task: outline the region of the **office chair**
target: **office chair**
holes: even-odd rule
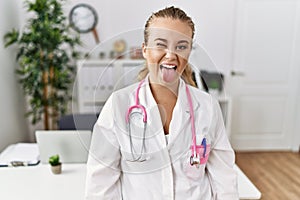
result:
[[[79,114],[71,114],[62,116],[59,120],[58,123],[59,130],[93,130],[93,127],[97,120],[99,115],[99,113],[95,114],[96,113],[83,114],[77,113]]]

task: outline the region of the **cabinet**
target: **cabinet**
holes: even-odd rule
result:
[[[232,105],[232,101],[230,96],[226,96],[225,94],[221,94],[217,96],[216,97],[220,105],[220,106],[222,113],[225,126],[226,130],[226,132],[229,138],[230,138],[231,132],[231,115]]]
[[[144,65],[145,60],[133,60],[121,59],[112,61],[110,60],[82,60],[78,61],[77,66],[77,80],[78,96],[77,94],[78,102],[77,101],[79,113],[99,113],[104,104],[112,92],[119,89],[138,81],[137,78],[138,73]],[[227,95],[222,93],[214,96],[219,100],[228,136],[230,135],[231,113],[231,98]]]
[[[117,90],[133,83],[137,81],[137,75],[140,70],[144,64],[144,60],[129,60],[122,59],[118,60],[79,60],[77,64],[77,86],[78,90],[77,99],[78,111],[81,113],[98,113],[101,109],[107,99],[113,91]]]

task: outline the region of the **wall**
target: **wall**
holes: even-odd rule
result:
[[[167,6],[172,5],[177,6],[185,10],[192,18],[196,26],[196,33],[194,43],[203,47],[213,59],[214,63],[209,59],[204,60],[198,53],[206,53],[197,49],[198,56],[192,56],[192,62],[202,66],[200,67],[210,69],[216,65],[218,69],[226,73],[230,72],[231,53],[233,36],[234,14],[235,0],[225,0],[221,1],[215,0],[207,1],[201,0],[197,1],[171,0],[151,1],[129,0],[124,1],[114,0],[104,0],[100,1],[92,0],[88,0],[84,2],[93,6],[97,11],[99,17],[99,21],[96,28],[101,40],[101,45],[107,51],[107,55],[112,48],[112,44],[116,39],[125,38],[129,46],[140,46],[143,40],[142,33],[145,22],[151,13]],[[86,34],[80,34],[84,44],[83,51],[88,52],[94,50],[93,56],[98,57],[96,44],[91,32]],[[77,0],[73,0],[68,2],[65,8],[67,14],[73,6],[83,1]]]
[[[3,42],[3,37],[6,32],[14,27],[19,27],[19,12],[22,7],[18,0],[12,0],[10,1],[0,1],[0,58],[1,62],[0,69],[0,133],[0,151],[4,149],[8,145],[12,143],[28,141],[29,139],[27,124],[27,120],[24,118],[25,110],[24,98],[21,90],[17,81],[17,77],[15,73],[16,66],[15,57],[15,52],[14,48],[5,49]]]

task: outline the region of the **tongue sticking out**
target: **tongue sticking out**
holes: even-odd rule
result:
[[[166,82],[170,82],[174,81],[174,80],[176,76],[176,71],[175,69],[171,69],[163,67],[162,66],[161,72],[162,70],[163,80]]]

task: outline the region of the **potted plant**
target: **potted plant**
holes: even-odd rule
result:
[[[62,165],[59,158],[59,155],[54,155],[49,158],[49,163],[51,166],[51,170],[53,174],[60,174],[62,170]]]
[[[209,93],[212,94],[212,95],[217,97],[218,96],[220,91],[220,87],[219,83],[215,80],[211,80],[208,84]]]
[[[20,32],[14,29],[4,35],[5,47],[16,44],[17,48],[17,54],[16,58],[20,66],[17,70],[17,73],[20,77],[20,82],[25,94],[28,98],[28,102],[30,106],[26,116],[32,116],[31,121],[33,125],[42,120],[44,121],[44,129],[57,129],[57,121],[61,115],[65,113],[67,109],[67,102],[71,99],[70,90],[75,73],[75,59],[80,55],[74,48],[81,43],[78,35],[72,35],[76,32],[71,32],[71,28],[66,23],[66,18],[63,12],[62,5],[63,0],[39,0],[29,1],[26,2],[27,11],[31,14],[24,29]]]

